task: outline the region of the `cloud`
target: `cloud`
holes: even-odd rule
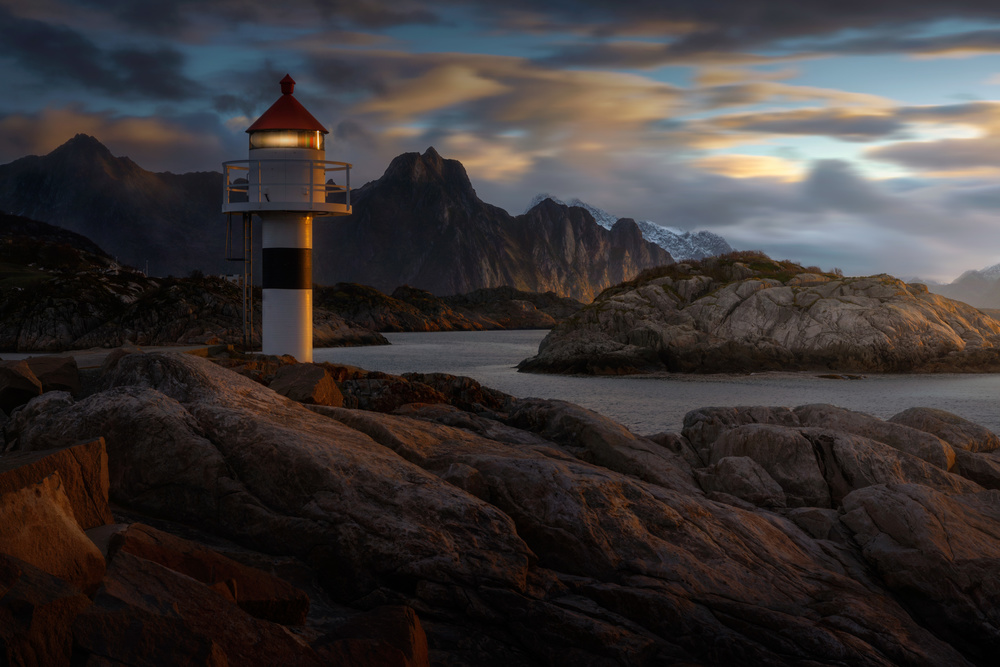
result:
[[[25,155],[45,155],[78,133],[94,135],[116,155],[126,155],[146,169],[157,171],[219,170],[222,160],[245,157],[246,139],[241,130],[233,132],[220,127],[214,114],[200,114],[176,117],[172,119],[122,116],[106,113],[86,112],[78,108],[45,109],[38,114],[11,114],[0,117],[0,163],[5,163]]]
[[[738,114],[714,117],[702,125],[725,131],[735,130],[754,133],[789,135],[807,135],[832,137],[848,141],[868,141],[893,137],[902,134],[907,124],[890,110],[824,109],[810,108],[776,112]]]
[[[122,98],[145,97],[158,100],[181,100],[201,94],[201,86],[183,74],[184,57],[177,49],[162,47],[144,50],[133,48],[103,48],[81,33],[68,27],[16,16],[6,9],[0,8],[0,58],[10,58],[21,68],[44,77],[49,85],[74,85]]]
[[[509,87],[494,79],[484,76],[471,67],[449,63],[433,68],[420,76],[395,82],[377,96],[361,104],[358,110],[362,113],[383,113],[392,118],[401,119],[487,97],[494,97],[510,91]]]
[[[438,15],[419,0],[284,0],[280,3],[269,0],[158,0],[154,11],[143,3],[132,0],[50,0],[49,4],[66,12],[81,7],[105,21],[113,20],[119,25],[147,34],[182,36],[221,30],[242,24],[256,24],[277,28],[281,26],[311,26],[322,25],[329,27],[359,26],[373,29],[416,23],[436,23],[440,21]]]
[[[821,101],[829,103],[871,106],[887,106],[891,104],[890,100],[880,96],[818,87],[794,85],[771,81],[755,81],[746,83],[740,83],[696,89],[693,94],[701,99],[703,108],[712,109],[734,106],[744,106],[774,101],[789,102],[804,102]]]
[[[813,166],[811,172],[802,185],[802,196],[807,207],[813,210],[823,210],[854,214],[882,214],[896,206],[891,196],[884,193],[857,173],[850,163],[842,160],[819,160]]]
[[[698,168],[718,174],[733,178],[770,178],[785,181],[796,181],[801,179],[803,169],[793,162],[773,156],[732,154],[708,156],[694,160],[690,163]]]
[[[1000,168],[1000,137],[969,139],[948,139],[936,141],[901,142],[886,146],[869,149],[866,153],[868,157],[894,163],[920,171],[924,170],[943,172],[981,167]]]

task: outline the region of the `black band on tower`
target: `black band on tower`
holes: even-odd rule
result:
[[[312,289],[312,283],[311,248],[262,248],[262,289]]]

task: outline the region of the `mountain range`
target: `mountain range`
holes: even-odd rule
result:
[[[213,171],[181,174],[147,172],[127,157],[116,157],[94,137],[79,134],[45,156],[28,156],[0,166],[0,211],[56,225],[87,237],[121,262],[156,275],[185,275],[194,270],[210,273],[225,273],[224,246],[225,219],[221,212],[222,175]]]
[[[969,270],[950,283],[944,284],[931,280],[916,278],[908,282],[919,282],[925,284],[932,293],[967,303],[977,308],[988,309],[1000,309],[1000,264],[995,264],[978,270]]]
[[[705,258],[735,251],[722,236],[706,231],[697,231],[693,232],[664,226],[648,220],[641,220],[636,222],[644,238],[658,245],[668,252],[677,261],[699,260]],[[529,205],[527,211],[546,199],[550,199],[559,204],[574,207],[579,207],[587,210],[599,225],[610,230],[620,218],[611,213],[575,198],[565,202],[547,193],[543,193],[536,196]]]
[[[644,240],[636,223],[630,219],[619,220],[609,229],[599,226],[588,211],[546,200],[516,217],[479,199],[461,162],[442,158],[432,147],[422,153],[406,153],[395,158],[381,177],[352,193],[353,216],[314,226],[314,278],[320,283],[361,282],[386,292],[405,283],[441,295],[464,293],[485,287],[509,286],[528,292],[553,292],[588,302],[602,290],[638,274],[643,269],[673,262],[671,255],[656,244]]]
[[[408,153],[394,159],[382,177],[353,192],[354,215],[316,224],[314,248],[314,278],[318,283],[359,282],[388,292],[405,283],[441,296],[506,285],[527,292],[551,291],[587,302],[604,288],[630,278],[643,269],[672,262],[671,247],[683,258],[729,249],[725,241],[706,232],[679,235],[651,223],[620,219],[577,201],[571,207],[553,200],[541,201],[518,217],[480,200],[460,162],[442,158],[432,147],[422,154]],[[219,172],[161,173],[147,171],[126,157],[116,157],[95,138],[81,133],[45,156],[28,156],[0,166],[0,211],[46,222],[86,236],[119,261],[154,275],[221,274],[235,271],[225,260],[225,218],[220,210],[222,176]],[[686,242],[665,243],[653,235],[656,230]]]

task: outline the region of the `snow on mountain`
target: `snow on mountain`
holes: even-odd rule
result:
[[[693,232],[663,226],[646,220],[636,222],[644,238],[667,250],[676,261],[692,260],[732,252],[733,248],[719,235],[706,231]],[[535,196],[525,211],[530,210],[546,199],[550,199],[559,204],[583,208],[589,212],[600,226],[610,230],[620,217],[577,199],[566,202],[546,193]]]
[[[979,271],[979,274],[983,277],[990,280],[995,280],[1000,279],[1000,264],[994,264]]]

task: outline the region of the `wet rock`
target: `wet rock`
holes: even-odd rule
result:
[[[222,584],[230,589],[236,603],[246,612],[257,618],[287,625],[301,625],[305,622],[309,607],[309,598],[300,590],[281,579],[261,570],[242,564],[203,546],[141,524],[132,524],[120,530],[110,539],[109,552],[112,557],[120,550],[156,563],[197,580],[210,587]]]
[[[716,492],[730,494],[755,506],[773,508],[786,506],[786,498],[781,486],[757,463],[749,457],[724,457],[709,467],[696,471],[698,481],[706,492]]]
[[[932,434],[900,424],[881,420],[866,414],[829,405],[815,404],[796,407],[795,412],[803,426],[817,427],[854,434],[880,442],[922,459],[944,470],[950,470],[955,461],[955,452],[949,444]]]
[[[105,571],[105,559],[76,522],[71,505],[63,490],[59,473],[53,473],[39,483],[0,495],[0,552],[13,556],[67,581],[85,592],[93,592]]]
[[[343,405],[343,396],[332,376],[320,365],[302,363],[280,367],[269,385],[271,390],[298,402],[306,404],[317,404],[337,407]]]
[[[930,408],[917,407],[908,409],[893,416],[889,421],[907,426],[935,435],[956,449],[985,453],[1000,449],[1000,438],[989,429],[946,411]]]
[[[42,386],[25,361],[0,361],[0,409],[9,414],[16,408],[42,393]]]
[[[92,603],[76,586],[20,559],[0,553],[0,665],[69,665],[73,643],[72,620]]]
[[[279,625],[256,619],[204,584],[153,562],[120,550],[111,561],[106,576],[94,599],[94,604],[74,621],[74,637],[81,650],[95,659],[140,666],[169,664],[270,666],[279,665],[318,667],[321,663],[311,648]]]

